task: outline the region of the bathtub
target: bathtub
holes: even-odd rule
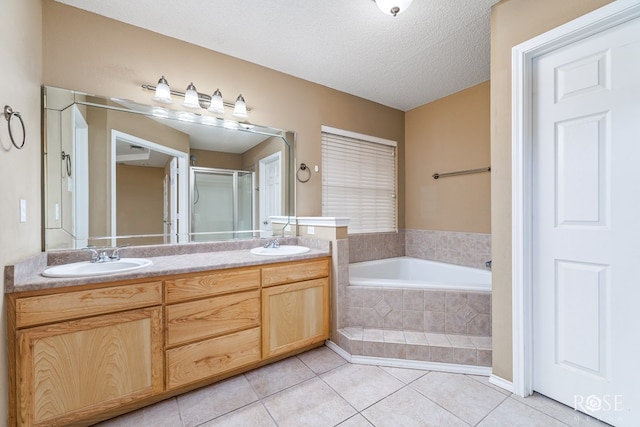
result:
[[[424,289],[458,291],[478,291],[491,292],[491,272],[487,270],[468,267],[409,257],[398,257],[349,264],[349,285],[357,286],[414,289]]]

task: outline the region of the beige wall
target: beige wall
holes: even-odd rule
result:
[[[492,18],[491,57],[491,124],[492,208],[493,312],[492,318],[493,330],[493,374],[508,380],[512,380],[512,348],[511,239],[511,50],[514,46],[610,2],[610,0],[504,0],[493,7]]]
[[[148,31],[127,25],[48,0],[43,0],[43,72],[44,84],[129,99],[148,104],[154,94],[139,87],[144,83],[155,84],[162,73],[174,89],[183,90],[192,80],[201,92],[212,93],[218,86],[227,100],[233,100],[239,93],[243,94],[250,109],[250,122],[297,131],[297,163],[304,162],[309,165],[321,165],[320,125],[326,125],[398,141],[399,145],[399,170],[403,170],[404,150],[404,113],[400,111],[199,47]],[[321,176],[315,172],[310,182],[297,186],[297,214],[303,216],[321,215]],[[401,174],[399,197],[399,219],[404,219],[404,178]]]
[[[198,167],[217,168],[224,169],[239,170],[243,169],[243,163],[242,154],[229,153],[197,149],[190,149],[190,155],[195,157],[195,166]]]
[[[406,187],[406,228],[413,229],[490,233],[490,198],[490,173],[484,173],[433,180],[432,174],[487,167],[490,163],[490,85],[488,81],[407,112],[405,117],[406,139],[406,167],[405,171]]]
[[[6,121],[0,116],[0,233],[0,280],[4,283],[4,267],[39,251],[41,247],[41,208],[40,193],[41,143],[40,122],[41,44],[41,5],[38,1],[7,0],[2,2],[2,12],[0,16],[0,38],[3,42],[0,51],[0,63],[2,67],[0,82],[0,109],[9,104],[23,115],[27,136],[25,146],[21,151],[11,147]],[[3,292],[0,293],[0,425],[7,425],[8,401],[8,378],[6,328],[6,305]],[[27,200],[27,223],[19,223],[19,199]]]
[[[164,184],[165,168],[124,165],[117,165],[116,172],[116,213],[117,235],[163,234],[164,229]],[[159,244],[163,243],[162,237],[148,238],[125,239],[117,243],[140,244]]]

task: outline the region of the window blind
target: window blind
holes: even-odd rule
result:
[[[397,231],[396,173],[395,142],[374,138],[370,141],[350,136],[355,134],[347,132],[348,136],[322,131],[322,161],[323,169],[322,196],[323,216],[338,217],[347,217],[351,219],[348,226],[350,234]],[[373,142],[377,140],[387,142]]]

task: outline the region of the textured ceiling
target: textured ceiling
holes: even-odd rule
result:
[[[55,0],[60,2],[172,37],[395,108],[406,111],[489,79],[490,43],[490,7],[499,0],[415,0],[405,12],[395,17],[383,14],[371,0],[87,0]]]

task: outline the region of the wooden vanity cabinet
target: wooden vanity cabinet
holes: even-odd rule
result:
[[[8,294],[10,426],[85,426],[118,414],[177,394],[320,344],[329,337],[329,257],[219,270],[196,274],[175,275],[139,282],[127,281]]]
[[[10,424],[21,426],[48,426],[69,425],[80,419],[86,419],[132,402],[158,394],[163,392],[162,282],[147,283],[18,298],[13,302],[18,310],[14,320],[16,327],[13,344],[15,373],[12,383],[12,391]],[[119,312],[111,305],[114,299],[120,299]],[[98,303],[103,295],[105,299],[104,307]],[[156,306],[138,308],[133,307],[153,304]],[[115,311],[105,315],[105,311]]]
[[[292,352],[323,341],[329,338],[330,327],[329,278],[329,259],[323,259],[304,262],[289,263],[263,268],[262,277],[262,350],[264,359]]]
[[[255,364],[261,361],[260,339],[260,267],[251,267],[216,271],[206,274],[165,281],[166,303],[165,309],[166,329],[166,386],[168,390],[174,390],[251,364]]]

